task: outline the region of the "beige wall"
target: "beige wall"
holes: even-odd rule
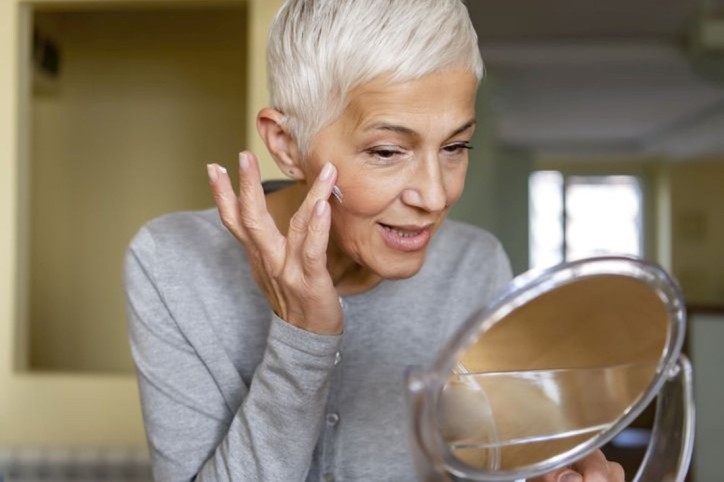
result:
[[[671,190],[672,230],[672,265],[673,273],[679,280],[688,303],[724,305],[724,212],[724,159],[690,160],[673,166],[670,174]]]
[[[21,13],[33,2],[22,0],[5,0],[0,3],[0,165],[0,395],[0,446],[34,445],[145,445],[135,382],[133,375],[106,375],[71,372],[53,374],[23,370],[24,346],[15,340],[24,336],[23,324],[17,322],[26,315],[24,277],[28,271],[25,262],[27,236],[34,221],[26,201],[31,178],[28,152],[31,146],[24,115],[32,110],[24,94],[18,51],[21,47]],[[97,209],[107,210],[107,217],[128,225],[158,209],[191,207],[185,197],[163,201],[165,205],[150,208],[121,193],[120,187],[132,185],[139,191],[148,191],[151,184],[172,181],[197,193],[206,188],[202,165],[209,160],[235,162],[225,152],[217,151],[213,144],[217,134],[210,130],[205,131],[207,146],[196,151],[196,157],[214,155],[216,159],[202,158],[200,187],[186,174],[176,173],[176,161],[185,154],[176,151],[173,159],[157,160],[158,166],[149,169],[139,158],[129,159],[130,152],[116,145],[120,153],[105,151],[104,143],[113,140],[102,136],[89,142],[94,159],[82,158],[79,162],[88,171],[76,179],[67,179],[68,173],[52,171],[50,146],[56,143],[73,141],[74,125],[65,125],[63,135],[45,130],[48,144],[36,143],[33,147],[44,170],[36,182],[56,188],[48,178],[55,174],[85,196],[102,195],[100,182],[109,177],[120,185],[106,184],[106,189],[120,189],[98,203]],[[247,36],[248,100],[240,124],[235,132],[242,141],[246,137],[253,148],[259,143],[247,136],[254,131],[254,116],[259,107],[266,104],[263,52],[266,41],[266,26],[280,2],[276,0],[239,0],[220,3],[248,3]],[[93,267],[81,275],[90,281],[100,270],[108,277],[114,276],[111,257],[97,252],[91,256]],[[33,121],[39,123],[60,115],[62,108],[47,98],[36,103],[32,111],[38,117]],[[138,119],[130,135],[138,132],[143,125],[169,121],[176,117],[163,108],[148,112],[148,119]],[[125,4],[122,0],[95,0],[91,2],[44,1],[43,5],[62,10],[71,2],[74,10],[79,3],[93,4],[93,10],[101,3],[112,9]],[[116,171],[120,164],[153,170],[145,178]],[[131,107],[106,98],[109,107],[118,109],[119,120],[129,120]],[[75,205],[73,214],[83,218],[79,230],[91,230],[92,218],[86,218],[81,205]],[[277,172],[265,157],[262,168],[266,177],[276,176]],[[124,245],[130,235],[126,232],[112,236],[110,243]],[[158,146],[146,145],[150,158],[158,159]],[[70,199],[58,200],[59,210],[74,207]],[[83,307],[89,310],[85,320],[98,319],[97,308]],[[182,2],[199,8],[221,2]],[[125,334],[114,332],[113,336],[125,346]],[[136,6],[145,3],[164,4],[179,3],[174,1],[136,2]],[[188,86],[175,84],[176,92],[187,92]],[[119,205],[128,203],[133,209],[116,211]],[[104,330],[96,326],[97,331],[90,333],[91,341]],[[116,223],[101,220],[103,230]],[[54,229],[50,223],[34,229]],[[147,102],[156,104],[162,99],[148,98]],[[127,85],[140,85],[138,77]],[[63,263],[55,252],[54,262]],[[111,126],[111,130],[121,131],[120,126]],[[93,89],[94,95],[103,95],[98,89]],[[83,249],[82,245],[74,244],[76,250]],[[193,128],[194,120],[185,119]],[[99,353],[89,353],[91,359]],[[135,104],[143,104],[137,97]]]
[[[206,11],[52,12],[38,14],[35,24],[44,32],[50,32],[62,51],[62,73],[57,81],[36,89],[31,106],[31,177],[29,328],[31,368],[49,370],[133,372],[127,344],[121,268],[124,251],[134,233],[146,220],[174,210],[203,209],[213,205],[206,180],[206,162],[218,162],[232,166],[237,152],[245,147],[245,56],[246,20],[243,8]]]

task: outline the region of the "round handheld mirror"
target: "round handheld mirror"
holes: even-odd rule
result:
[[[657,265],[627,257],[592,258],[564,264],[539,273],[528,273],[515,279],[501,297],[467,321],[443,349],[430,369],[414,368],[408,373],[407,386],[411,418],[411,441],[418,476],[424,481],[453,480],[507,481],[536,477],[574,462],[604,445],[634,420],[658,394],[653,434],[643,463],[633,480],[641,482],[683,481],[691,458],[694,422],[690,364],[681,354],[686,320],[682,296],[673,280]]]

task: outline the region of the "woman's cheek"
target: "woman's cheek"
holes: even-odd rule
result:
[[[336,202],[340,214],[345,213],[359,217],[375,216],[383,212],[385,208],[390,202],[383,187],[372,184],[365,187],[362,182],[357,182],[352,186],[346,186],[343,184],[338,184],[342,197],[342,202]]]
[[[457,166],[449,172],[446,180],[448,197],[448,206],[451,206],[459,200],[463,192],[468,164],[466,160],[462,165]]]
[[[386,175],[380,175],[380,173],[372,173],[358,172],[356,176],[339,176],[337,184],[342,195],[342,202],[338,203],[338,207],[345,211],[358,216],[375,216],[382,213],[397,198],[404,187],[404,177],[393,173]]]

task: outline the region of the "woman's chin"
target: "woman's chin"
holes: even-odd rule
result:
[[[379,276],[384,279],[391,280],[399,280],[409,278],[417,274],[423,266],[425,258],[424,251],[416,256],[407,255],[405,260],[389,260],[389,262],[380,262],[373,271]]]

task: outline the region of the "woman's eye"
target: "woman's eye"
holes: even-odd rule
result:
[[[390,161],[394,160],[399,157],[403,157],[405,154],[405,152],[399,148],[383,146],[384,147],[380,147],[372,148],[367,151],[370,155],[380,160],[386,161]]]
[[[473,149],[473,146],[468,142],[460,142],[444,146],[443,149],[446,153],[455,154],[460,153],[464,151]]]

